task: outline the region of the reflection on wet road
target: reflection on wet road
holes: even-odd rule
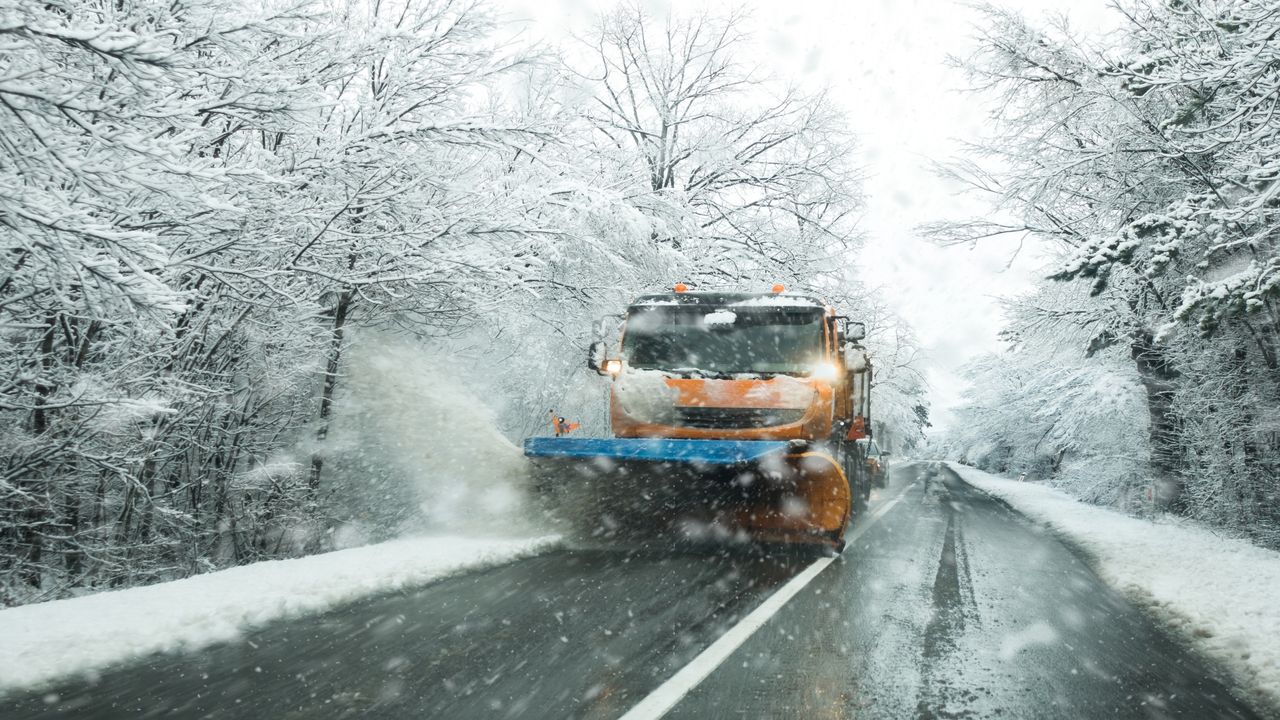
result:
[[[671,710],[670,718],[803,718],[1125,717],[1255,717],[1196,658],[1155,629],[1148,619],[1107,588],[1069,549],[939,465],[917,464],[900,466],[872,508],[902,498]],[[197,655],[159,657],[44,693],[14,698],[5,718],[50,717],[262,717],[614,718],[636,704],[812,561],[801,554],[703,551],[562,551],[431,585],[418,591],[377,598],[321,616],[278,625]]]
[[[1154,628],[1151,621],[1107,587],[1068,548],[997,501],[967,485],[942,465],[916,464],[900,469],[897,483],[909,483],[903,501],[802,594],[739,650],[733,667],[723,667],[686,698],[669,718],[792,717],[821,718],[1073,718],[1102,716],[1130,718],[1227,718],[1256,716],[1212,676],[1204,664]]]

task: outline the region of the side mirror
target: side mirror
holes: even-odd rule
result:
[[[849,321],[847,325],[846,336],[849,340],[863,340],[866,336],[866,327],[864,322],[858,321]]]
[[[889,457],[893,454],[889,451],[881,451],[880,455],[882,456],[880,457]]]
[[[604,368],[606,357],[606,347],[603,341],[598,340],[591,343],[588,350],[587,364],[588,368],[595,371],[599,374],[603,375],[607,374]]]

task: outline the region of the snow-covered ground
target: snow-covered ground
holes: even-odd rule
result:
[[[1088,553],[1101,577],[1184,635],[1193,645],[1231,670],[1245,687],[1274,709],[1280,705],[1280,554],[1244,541],[1220,536],[1206,529],[1170,520],[1151,522],[1080,502],[1057,490],[1038,484],[1008,480],[956,463],[948,463],[965,481],[1005,501],[1026,516],[1046,524]]]
[[[39,686],[63,676],[95,671],[144,654],[168,651],[187,651],[236,638],[244,631],[277,620],[320,612],[362,597],[420,585],[468,569],[498,564],[547,550],[559,541],[554,537],[514,540],[436,536],[405,539],[289,560],[263,562],[166,583],[0,610],[0,692]]]

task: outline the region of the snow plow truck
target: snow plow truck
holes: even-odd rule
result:
[[[768,293],[692,292],[679,283],[673,292],[640,296],[619,316],[601,319],[589,352],[587,367],[610,379],[610,437],[529,437],[523,453],[532,461],[535,488],[553,515],[571,524],[576,535],[602,540],[647,537],[799,543],[838,554],[852,518],[865,509],[870,490],[860,439],[869,437],[872,366],[861,344],[865,326],[839,314],[819,298],[787,292],[778,284]],[[612,326],[617,340],[607,341]]]

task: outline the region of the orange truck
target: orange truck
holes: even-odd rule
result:
[[[809,544],[839,553],[852,518],[865,509],[870,489],[863,449],[870,432],[871,362],[859,342],[866,330],[816,297],[786,292],[778,285],[769,293],[692,292],[678,284],[673,292],[640,296],[626,309],[615,344],[598,338],[591,346],[587,366],[610,379],[611,437],[536,437],[525,440],[524,450],[535,469],[535,487],[551,500],[551,509],[589,538],[671,536]]]

